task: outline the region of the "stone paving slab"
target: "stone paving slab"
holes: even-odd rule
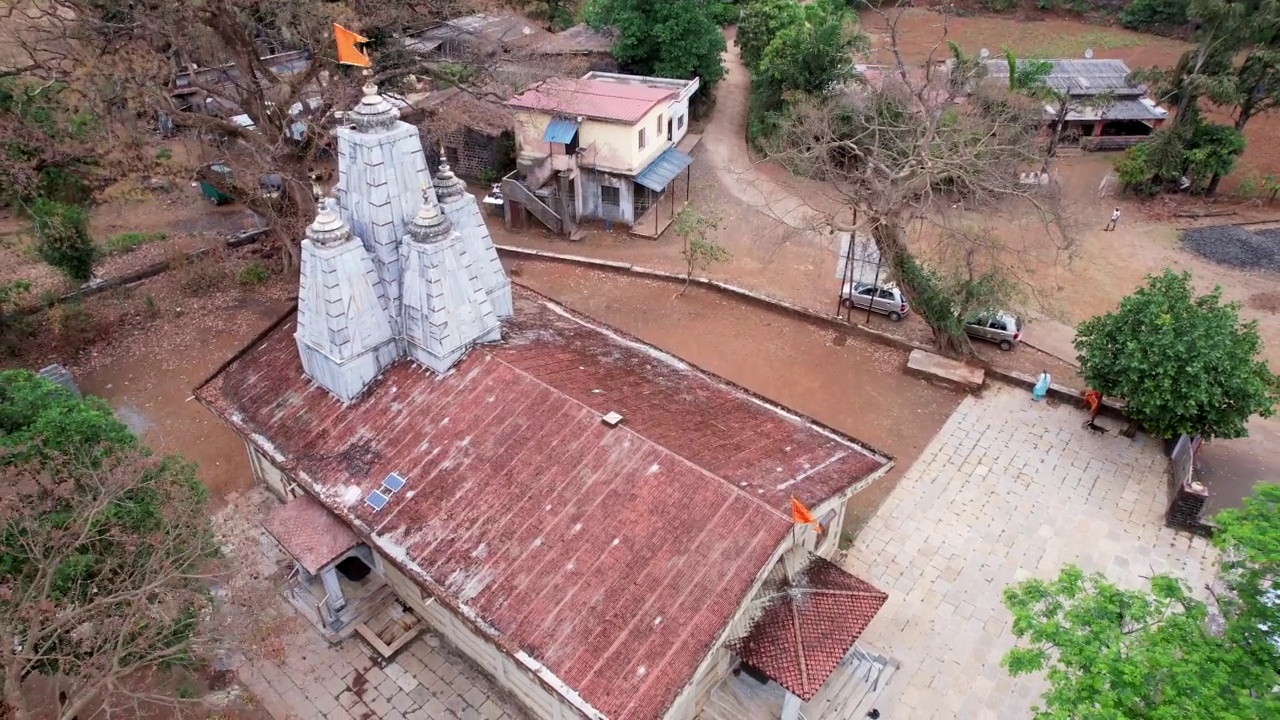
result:
[[[1166,528],[1162,522],[1166,501],[1165,459],[1159,444],[1147,437],[1132,441],[1113,434],[1102,437],[1082,427],[1086,415],[1076,408],[1033,402],[1028,391],[996,383],[977,396],[966,398],[854,542],[844,566],[889,593],[889,600],[861,640],[902,663],[881,694],[878,708],[886,720],[924,720],[929,718],[1000,719],[1025,717],[1045,687],[1042,678],[1011,679],[998,663],[1014,642],[1009,614],[1000,600],[1003,587],[1027,577],[1053,578],[1064,563],[1075,563],[1087,571],[1102,571],[1121,586],[1141,588],[1152,573],[1167,572],[1180,576],[1199,592],[1212,577],[1216,555],[1207,540]]]

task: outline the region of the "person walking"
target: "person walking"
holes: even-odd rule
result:
[[[1112,214],[1109,222],[1103,231],[1114,231],[1120,217],[1121,211],[1119,207],[1116,207]]]

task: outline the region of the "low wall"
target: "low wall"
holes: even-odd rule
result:
[[[933,352],[933,348],[864,326],[848,322],[834,315],[828,316],[789,302],[731,284],[703,277],[693,277],[689,282],[716,292],[760,305],[795,316],[807,322],[835,330],[856,332],[878,343],[908,352],[915,350]],[[506,245],[496,245],[499,253],[514,257],[579,265],[605,271],[658,279],[682,285],[686,281],[683,275],[622,262],[596,259],[577,255],[557,253]],[[1019,372],[1003,370],[992,366],[985,366],[986,375],[1006,383],[1031,388],[1035,386],[1036,378]],[[1076,403],[1083,403],[1084,391],[1067,386],[1053,385],[1048,394],[1056,399]],[[1103,408],[1118,416],[1123,412],[1124,403],[1104,398]]]

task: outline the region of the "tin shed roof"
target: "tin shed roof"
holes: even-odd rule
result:
[[[599,120],[632,124],[639,121],[658,104],[677,95],[676,90],[645,85],[612,82],[596,79],[569,80],[560,78],[553,78],[511,98],[506,104],[512,108],[532,110],[572,117],[582,116]]]
[[[1044,80],[1054,91],[1072,96],[1086,96],[1110,93],[1118,97],[1137,97],[1147,92],[1145,86],[1138,84],[1130,84],[1128,78],[1130,70],[1123,61],[1114,59],[1056,59],[1047,61],[1052,65],[1052,70]],[[986,61],[988,77],[1008,79],[1009,67],[1006,59],[1000,58]]]
[[[447,375],[436,375],[406,361],[393,366],[357,402],[344,407],[303,375],[289,320],[281,324],[197,391],[200,399],[439,600],[472,622],[525,665],[543,669],[602,715],[618,719],[658,719],[692,677],[792,527],[788,504],[793,493],[810,507],[868,481],[888,460],[839,434],[787,412],[647,346],[586,321],[526,291],[515,292],[516,308],[502,344],[477,347]],[[395,469],[407,483],[380,511],[361,500]],[[615,428],[601,421],[611,410],[624,416]]]

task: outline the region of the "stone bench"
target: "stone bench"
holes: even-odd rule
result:
[[[907,367],[908,372],[928,379],[940,381],[948,385],[966,390],[976,390],[983,385],[986,371],[918,349],[910,352]]]

